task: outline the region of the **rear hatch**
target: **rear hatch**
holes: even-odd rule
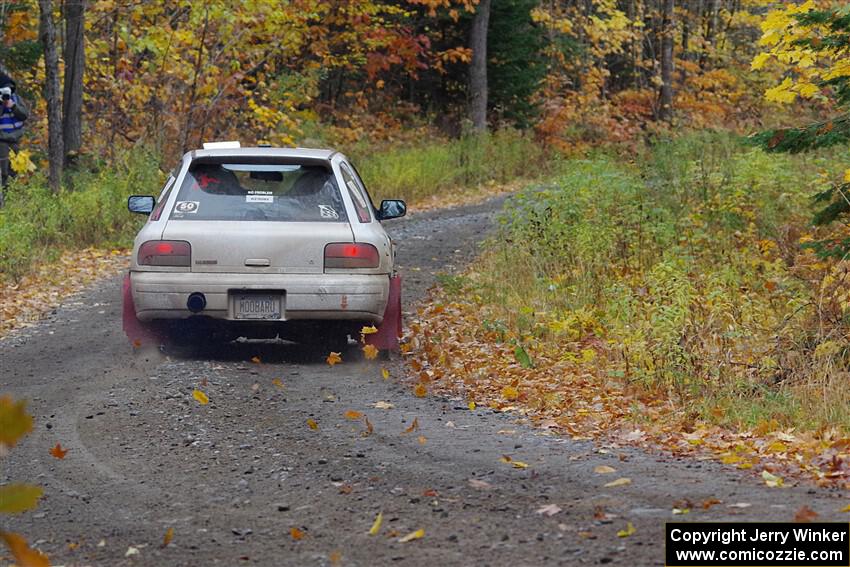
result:
[[[180,188],[162,236],[163,240],[180,240],[190,242],[193,272],[282,273],[323,273],[325,245],[331,242],[352,242],[354,238],[334,175],[328,165],[281,163],[252,163],[245,159],[235,162],[232,158],[228,161],[206,160],[193,162]]]

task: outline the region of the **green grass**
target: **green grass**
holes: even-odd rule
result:
[[[798,240],[811,229],[812,196],[847,166],[841,152],[828,152],[815,156],[774,156],[742,146],[729,136],[704,134],[658,143],[631,162],[604,156],[567,162],[554,181],[522,192],[504,212],[501,234],[490,244],[475,273],[473,290],[514,332],[567,352],[581,348],[582,341],[600,337],[607,345],[603,363],[591,362],[587,371],[610,376],[683,404],[704,417],[717,420],[717,407],[724,409],[722,420],[748,425],[770,417],[786,425],[850,424],[850,398],[838,377],[848,372],[848,351],[834,340],[848,335],[848,318],[823,294],[820,283],[830,269],[808,254]]]

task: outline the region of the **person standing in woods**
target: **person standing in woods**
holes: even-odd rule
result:
[[[28,117],[28,111],[22,100],[16,93],[16,84],[11,78],[4,74],[0,73],[0,180],[4,189],[9,179],[14,173],[10,163],[10,150],[17,151],[19,142],[23,135],[25,123]],[[3,191],[0,189],[0,207],[3,203]]]

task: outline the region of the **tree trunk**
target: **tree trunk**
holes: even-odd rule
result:
[[[490,11],[490,0],[480,0],[473,20],[470,41],[470,46],[472,50],[472,60],[470,70],[470,115],[475,132],[485,132],[487,127],[488,84],[487,79],[487,35]]]
[[[663,8],[661,48],[661,81],[658,117],[661,120],[670,121],[672,117],[673,105],[673,89],[672,85],[673,69],[673,65],[674,27],[673,23],[674,9],[674,0],[663,0]]]
[[[85,58],[84,53],[84,29],[85,7],[86,0],[64,0],[65,30],[64,61],[65,65],[62,124],[65,166],[68,166],[68,158],[80,150],[82,143],[82,121],[83,79]]]
[[[62,166],[64,161],[61,116],[61,105],[59,87],[58,54],[56,43],[56,30],[53,18],[53,5],[52,0],[38,0],[39,10],[39,35],[43,47],[45,66],[45,82],[43,86],[43,95],[46,101],[48,118],[48,148],[49,170],[49,183],[53,192],[57,193],[61,186]]]

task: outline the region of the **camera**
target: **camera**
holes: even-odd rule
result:
[[[5,102],[11,99],[12,95],[12,88],[8,86],[4,87],[0,87],[0,100]]]

